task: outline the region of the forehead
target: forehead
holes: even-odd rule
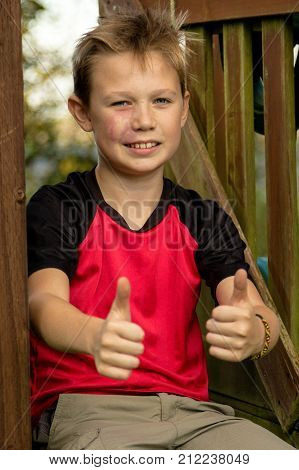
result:
[[[91,76],[91,83],[92,91],[96,89],[99,92],[107,93],[115,89],[116,91],[130,88],[137,90],[144,87],[151,88],[172,88],[177,89],[180,85],[179,75],[175,69],[161,52],[155,51],[150,51],[147,55],[144,61],[137,57],[131,52],[125,52],[118,54],[112,54],[102,55],[95,57],[92,67]]]

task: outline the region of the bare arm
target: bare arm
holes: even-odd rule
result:
[[[97,339],[101,332],[104,320],[94,317],[85,314],[75,307],[69,302],[69,281],[67,276],[63,271],[53,268],[48,268],[36,272],[31,275],[28,280],[28,295],[30,320],[33,330],[51,347],[61,351],[76,352],[92,354],[92,345]]]
[[[133,369],[139,366],[139,360],[137,356],[143,352],[144,348],[142,343],[144,332],[141,327],[131,321],[129,298],[130,292],[130,285],[128,279],[122,277],[118,282],[116,295],[106,319],[94,317],[83,313],[69,302],[69,281],[67,275],[61,270],[54,268],[47,268],[35,272],[29,277],[28,284],[30,321],[33,329],[50,347],[57,350],[75,353],[84,353],[93,355],[96,368],[100,374],[117,379],[128,379]]]

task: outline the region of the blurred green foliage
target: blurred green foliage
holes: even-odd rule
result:
[[[38,39],[32,33],[32,26],[37,22],[41,15],[48,14],[42,0],[22,0],[21,4],[22,8],[23,57],[24,85],[25,141],[26,181],[27,201],[37,189],[44,184],[53,184],[64,180],[71,171],[83,171],[91,168],[97,161],[96,149],[91,135],[84,136],[83,131],[69,118],[61,117],[61,112],[56,112],[61,108],[62,100],[66,109],[66,100],[59,91],[58,80],[71,75],[71,68],[65,64],[65,59],[59,51],[46,51],[39,46]]]

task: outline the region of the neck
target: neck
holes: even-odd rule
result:
[[[98,163],[96,170],[96,178],[102,192],[104,199],[108,198],[120,205],[129,201],[137,201],[141,203],[147,203],[151,201],[154,203],[159,201],[163,187],[163,166],[150,173],[142,175],[137,175],[123,174],[108,167],[103,163]]]

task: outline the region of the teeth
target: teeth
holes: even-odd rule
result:
[[[140,149],[144,149],[146,148],[148,149],[153,147],[159,144],[155,143],[157,142],[149,142],[147,143],[143,143],[129,144],[128,146],[132,148]]]

